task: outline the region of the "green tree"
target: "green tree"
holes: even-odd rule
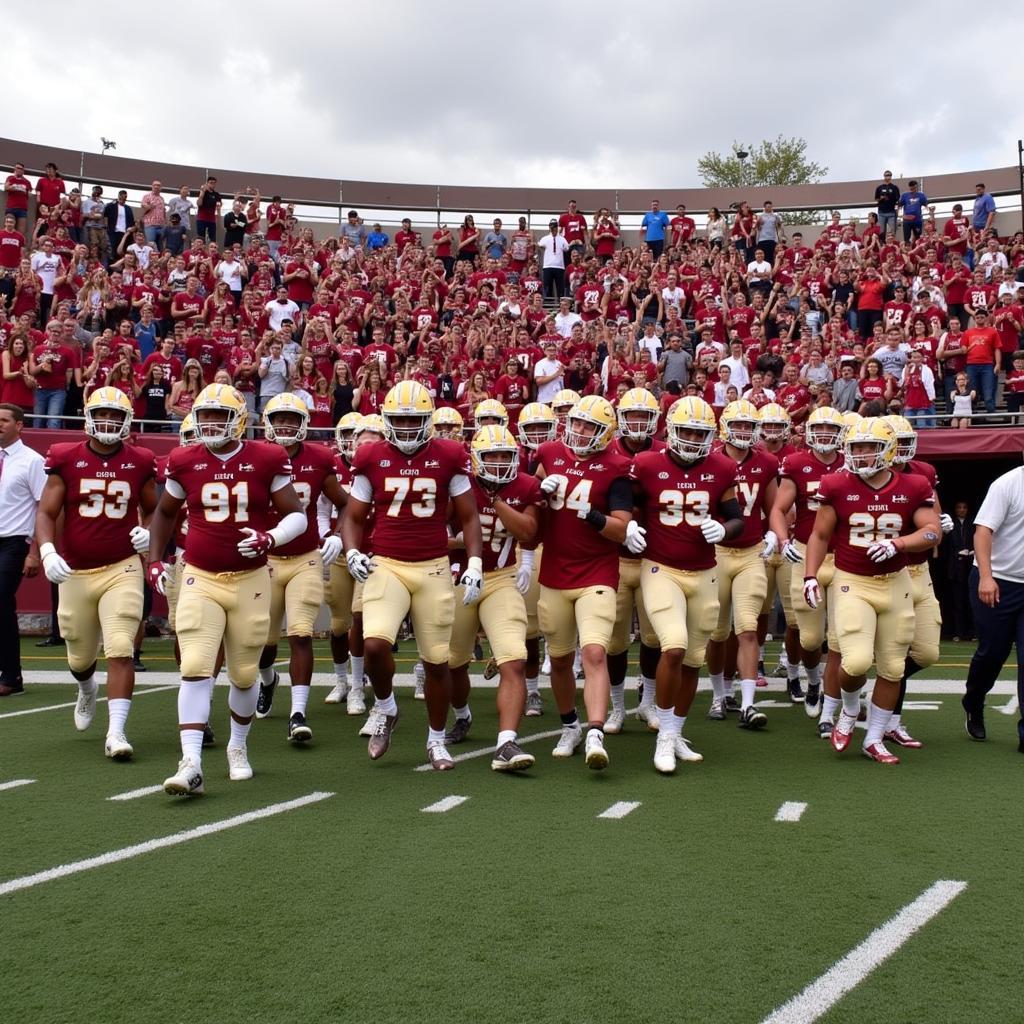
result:
[[[783,185],[796,185],[819,182],[828,172],[828,167],[807,159],[807,141],[801,138],[785,138],[781,135],[773,140],[766,140],[756,145],[748,145],[734,142],[731,153],[708,152],[698,159],[697,168],[704,186],[710,188],[758,188]],[[818,220],[822,215],[815,211],[794,211],[784,215],[784,220],[789,223],[806,223]],[[746,154],[745,159],[740,159],[740,153]]]

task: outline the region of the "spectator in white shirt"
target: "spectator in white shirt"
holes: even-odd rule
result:
[[[743,351],[743,345],[741,341],[733,341],[730,346],[730,355],[720,360],[720,368],[725,365],[730,371],[730,383],[736,387],[740,394],[750,385],[750,372],[749,363]]]
[[[271,330],[279,331],[285,319],[297,322],[300,312],[299,306],[293,301],[289,299],[286,286],[279,286],[276,298],[267,302],[264,307],[268,314],[268,325]]]
[[[569,247],[567,241],[559,232],[559,222],[553,218],[549,223],[549,234],[543,237],[536,245],[542,256],[542,274],[544,295],[560,299],[565,290],[565,264]]]
[[[559,310],[555,317],[555,321],[556,331],[564,338],[570,338],[573,326],[578,323],[582,324],[583,320],[580,314],[571,309],[571,301],[567,298],[561,298]]]
[[[562,362],[558,358],[556,344],[552,340],[544,345],[544,357],[535,364],[534,371],[534,377],[537,387],[537,401],[544,403],[550,403],[558,392],[563,389],[563,383],[565,368]]]

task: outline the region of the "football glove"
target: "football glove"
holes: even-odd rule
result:
[[[365,583],[373,568],[372,564],[368,556],[361,552],[357,549],[353,548],[346,553],[346,558],[349,574],[358,582]]]
[[[700,528],[704,538],[709,544],[717,544],[724,538],[726,531],[724,525],[716,520],[708,518],[701,522]]]
[[[802,561],[803,556],[792,540],[787,540],[785,544],[782,546],[781,553],[784,558],[791,563],[796,564]]]
[[[954,525],[952,517],[947,513],[942,513],[939,518],[941,533],[946,534],[952,532]]]
[[[66,561],[57,552],[52,543],[44,543],[40,549],[44,573],[49,582],[59,585],[67,581],[71,576],[73,571]]]
[[[482,562],[479,557],[470,557],[465,571],[458,582],[463,588],[463,606],[469,606],[478,602],[482,594],[483,581]]]
[[[167,563],[160,561],[156,561],[148,564],[146,568],[147,579],[152,589],[162,595],[166,595],[166,588],[168,569]]]
[[[625,546],[628,551],[633,554],[642,554],[645,550],[647,545],[646,538],[646,530],[634,521],[632,519],[627,525],[626,531]]]
[[[568,486],[568,481],[565,476],[558,474],[554,474],[545,477],[540,484],[540,489],[544,495],[550,497],[560,490],[564,490]]]
[[[130,532],[129,539],[135,551],[140,554],[145,554],[148,552],[150,543],[150,534],[147,528],[140,526],[135,526]]]
[[[895,543],[890,540],[872,544],[867,549],[867,555],[874,563],[882,563],[894,557],[897,553],[897,549]]]
[[[517,590],[520,594],[525,596],[529,590],[531,582],[535,556],[532,550],[522,552],[521,562],[516,574],[515,585]]]
[[[343,544],[341,538],[335,534],[331,534],[324,539],[320,548],[320,552],[323,563],[325,567],[332,565],[338,558],[341,554],[343,550]]]
[[[803,593],[805,601],[810,608],[817,609],[821,602],[821,591],[816,577],[808,577],[804,579],[803,588]]]
[[[247,558],[256,558],[266,555],[274,547],[274,539],[269,533],[244,526],[240,532],[247,535],[238,543],[237,548],[240,554]]]
[[[763,546],[761,552],[761,558],[767,560],[773,557],[779,551],[779,539],[773,531],[768,531],[763,538]]]

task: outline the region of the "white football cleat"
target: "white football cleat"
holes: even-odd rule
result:
[[[578,724],[564,725],[558,742],[552,752],[552,756],[558,758],[568,758],[572,756],[583,741],[582,727]]]
[[[366,713],[366,702],[363,687],[362,685],[353,685],[348,689],[347,700],[347,714],[350,716],[358,716]]]
[[[675,736],[675,755],[678,760],[688,763],[701,763],[703,760],[703,755],[693,750],[686,739],[681,736]]]
[[[187,757],[183,757],[179,763],[177,772],[163,782],[163,789],[169,795],[202,795],[204,791],[204,781],[201,766]]]
[[[370,710],[368,715],[363,725],[359,730],[358,735],[364,737],[369,737],[373,736],[376,730],[377,722],[381,715],[375,704]]]
[[[585,745],[585,762],[588,768],[595,770],[601,770],[607,767],[609,758],[604,746],[602,731],[595,729],[590,729],[587,733]]]
[[[229,772],[229,780],[234,781],[244,781],[252,778],[253,772],[247,756],[247,750],[245,746],[233,746],[229,745],[226,750]]]
[[[106,757],[116,761],[123,761],[130,760],[134,753],[133,748],[126,738],[124,733],[109,733],[106,738],[104,751]]]
[[[347,680],[343,681],[337,681],[333,687],[324,699],[324,703],[329,704],[340,704],[347,696],[350,691],[350,688]]]
[[[637,720],[646,724],[648,730],[656,732],[660,730],[660,725],[654,703],[649,705],[639,704],[636,710]]]
[[[610,734],[617,734],[621,732],[623,728],[625,719],[625,711],[620,709],[613,708],[608,715],[605,722],[604,729],[605,733]]]
[[[99,687],[95,683],[91,693],[80,689],[74,710],[74,723],[77,731],[85,731],[91,726],[95,713]]]
[[[670,733],[658,733],[653,760],[654,766],[658,772],[665,774],[674,773],[676,769],[675,736]]]
[[[414,699],[419,700],[425,700],[425,671],[422,662],[417,662],[414,667],[415,684]]]

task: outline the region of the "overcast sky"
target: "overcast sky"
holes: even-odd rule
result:
[[[443,0],[284,3],[250,0],[229,18],[219,4],[185,0],[151,9],[133,2],[51,0],[43,11],[5,19],[0,84],[5,98],[0,130],[6,137],[98,152],[101,136],[117,140],[117,156],[328,177],[459,184],[589,187],[700,186],[695,162],[702,153],[783,134],[806,137],[809,157],[828,166],[831,180],[873,179],[888,165],[900,176],[1013,165],[1022,124],[1024,2],[1007,0],[977,7],[940,0],[927,4],[869,0],[853,5],[787,0],[763,3],[680,0],[636,2],[520,0],[505,4]]]

